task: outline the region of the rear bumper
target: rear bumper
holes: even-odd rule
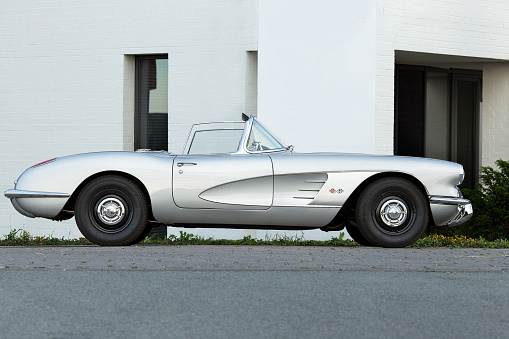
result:
[[[12,190],[9,190],[5,191],[4,195],[8,198],[12,199],[13,198],[68,198],[70,195],[66,193],[49,192],[31,191],[11,189]]]
[[[430,197],[430,204],[433,217],[437,226],[444,226],[453,227],[464,223],[472,217],[473,213],[473,208],[469,200],[461,198],[443,197]]]
[[[29,191],[12,189],[5,191],[4,195],[11,200],[12,205],[19,213],[23,215],[31,218],[35,218],[34,214],[29,212],[20,205],[17,199],[36,198],[35,201],[37,201],[37,198],[69,198],[70,194],[65,193],[51,192]],[[41,204],[41,207],[44,208],[44,204]]]

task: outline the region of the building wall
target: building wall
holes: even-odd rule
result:
[[[394,95],[394,75],[395,51],[408,51],[431,54],[434,56],[433,63],[440,62],[442,67],[475,68],[482,70],[485,59],[509,60],[509,24],[507,20],[509,16],[509,2],[502,0],[489,0],[481,2],[470,0],[449,0],[445,1],[425,0],[377,0],[377,36],[376,89],[376,153],[393,154]],[[422,65],[426,65],[426,59],[430,56],[423,56]],[[497,111],[496,115],[505,115],[504,111]],[[458,56],[474,58],[473,59],[457,58]],[[505,157],[509,159],[509,153],[505,153]]]
[[[499,159],[509,161],[509,62],[503,63],[485,63],[483,70],[483,100],[481,120],[481,131],[482,135],[481,148],[481,164],[484,166],[490,166],[495,167],[495,161]]]
[[[312,2],[305,0],[260,0],[259,49],[259,74],[258,115],[286,142],[294,145],[296,152],[324,151],[373,153],[375,146],[375,127],[374,122],[375,88],[376,4],[374,0],[325,0]]]
[[[22,1],[13,2],[0,1],[0,192],[12,188],[14,180],[29,166],[52,157],[84,152],[133,149],[134,107],[134,54],[168,54],[169,74],[169,151],[181,151],[191,123],[204,120],[239,119],[241,112],[245,111],[247,51],[257,50],[258,2],[251,0],[220,0],[211,2],[205,0],[171,1],[165,0],[129,1]],[[80,236],[73,220],[60,223],[23,217],[14,210],[7,199],[1,198],[0,203],[0,235],[8,233],[10,229],[24,228],[35,234],[61,236]]]
[[[509,159],[507,117],[509,72],[507,64],[509,60],[509,2],[502,0],[487,0],[480,3],[473,0],[354,0],[313,2],[302,0],[198,0],[180,1],[172,0],[123,1],[103,0],[35,1],[22,0],[15,2],[0,2],[0,192],[12,187],[12,182],[26,167],[55,156],[103,150],[131,150],[133,146],[134,110],[134,54],[168,54],[169,151],[180,152],[191,123],[206,120],[237,120],[242,112],[257,114],[286,141],[295,144],[297,151],[341,151],[392,154],[394,129],[394,68],[396,52],[413,51],[424,66],[439,61],[443,67],[471,68],[484,70],[482,141],[482,163],[487,166],[499,158]],[[14,211],[7,199],[0,199],[0,236],[15,228],[24,228],[37,235],[80,236],[73,220],[60,223],[25,218]]]

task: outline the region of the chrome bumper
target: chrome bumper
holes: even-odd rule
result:
[[[17,201],[18,198],[66,198],[70,197],[70,194],[65,193],[49,192],[31,191],[11,189],[4,192],[4,195],[11,200],[11,202],[16,211],[23,215],[31,218],[35,218],[34,215],[26,211],[21,207]]]
[[[451,227],[459,225],[464,223],[472,217],[473,213],[473,208],[469,200],[461,198],[443,197],[430,197],[429,199],[433,209],[433,205],[444,205],[453,207],[454,205],[456,208],[456,212],[454,216],[444,223],[437,226],[446,226]]]
[[[8,198],[12,199],[13,198],[66,198],[70,196],[69,194],[65,193],[48,192],[32,191],[31,191],[11,189],[4,192],[4,195]]]

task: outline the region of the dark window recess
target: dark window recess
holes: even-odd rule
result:
[[[425,97],[424,86],[424,72],[419,70],[398,69],[396,89],[397,99],[396,130],[395,128],[396,136],[396,154],[406,156],[415,156],[420,157],[424,156],[424,101]]]
[[[136,87],[135,128],[135,149],[168,150],[168,62],[166,54],[156,56],[140,56],[136,57]]]
[[[457,149],[455,161],[463,165],[466,173],[475,173],[479,165],[477,156],[478,152],[478,126],[480,88],[479,81],[473,80],[458,79],[453,83],[455,86],[455,96],[457,121],[456,130],[456,141]],[[462,187],[473,188],[476,182],[476,175],[467,175]]]

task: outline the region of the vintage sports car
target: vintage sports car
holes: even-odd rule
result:
[[[26,170],[15,182],[15,188],[4,192],[18,212],[28,217],[41,217],[60,221],[75,216],[78,227],[85,237],[94,243],[102,245],[131,245],[143,239],[153,225],[162,224],[184,227],[207,227],[297,230],[319,228],[325,231],[347,230],[354,240],[364,245],[391,247],[402,247],[411,244],[421,236],[428,225],[453,226],[467,221],[473,214],[471,203],[463,198],[457,186],[464,180],[464,171],[461,165],[445,161],[422,158],[325,153],[302,154],[293,152],[293,147],[284,145],[254,118],[243,115],[243,121],[205,123],[193,125],[181,155],[158,151],[140,150],[133,152],[105,152],[82,154],[55,158],[38,164]]]

